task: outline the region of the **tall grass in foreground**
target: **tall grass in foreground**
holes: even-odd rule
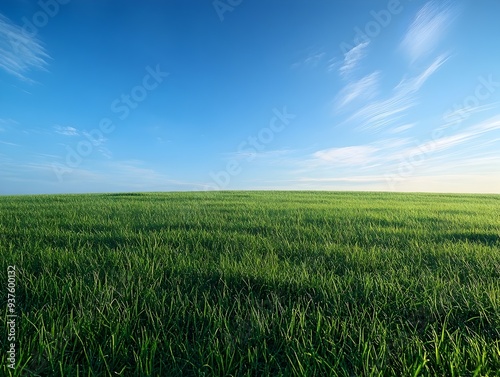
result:
[[[5,330],[1,336],[0,373],[7,376],[314,376],[500,376],[500,196],[414,194],[298,192],[213,192],[197,193],[74,195],[0,197],[0,238],[2,303],[6,302],[7,265],[17,265],[17,289],[17,369],[7,369],[6,352],[8,344]]]

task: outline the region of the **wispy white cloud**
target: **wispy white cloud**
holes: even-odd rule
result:
[[[340,92],[337,97],[336,102],[336,108],[339,109],[343,107],[349,103],[357,99],[363,100],[367,100],[373,98],[377,93],[377,88],[380,76],[380,72],[376,71],[371,74],[364,77],[359,80],[348,83]]]
[[[422,152],[429,154],[443,151],[477,138],[489,132],[500,129],[500,116],[495,116],[482,122],[469,127],[455,134],[441,137],[435,140],[430,140],[423,143],[414,148],[402,152],[407,156],[417,153]]]
[[[108,159],[111,159],[113,155],[113,153],[107,148],[101,145],[99,145],[97,149],[101,154],[103,156]]]
[[[458,132],[445,134],[438,138],[421,141],[410,138],[397,137],[381,139],[365,144],[324,149],[312,153],[293,163],[296,168],[289,177],[295,177],[297,184],[317,184],[325,189],[327,185],[341,184],[344,189],[346,184],[355,184],[366,189],[372,189],[369,184],[385,181],[378,189],[386,190],[393,189],[396,183],[398,190],[410,189],[409,181],[418,183],[414,190],[427,180],[435,188],[439,185],[449,188],[440,176],[453,174],[465,177],[470,174],[475,174],[480,179],[487,180],[487,175],[500,173],[498,146],[500,138],[500,114],[472,125]],[[484,191],[479,187],[471,187],[464,191]]]
[[[403,94],[408,93],[414,93],[421,89],[423,85],[430,77],[433,74],[448,60],[449,56],[445,54],[442,54],[435,58],[431,64],[424,70],[418,75],[413,77],[404,79],[397,85],[395,89]]]
[[[382,164],[387,160],[387,156],[404,147],[411,143],[411,139],[407,138],[387,138],[372,142],[367,144],[328,148],[315,151],[301,158],[292,158],[286,161],[295,168],[295,173],[317,173],[321,172],[327,175],[333,171],[337,171],[344,170],[349,171],[353,169],[359,171],[365,169],[369,169]]]
[[[368,40],[367,42],[363,42],[358,44],[344,54],[344,60],[339,70],[340,75],[345,78],[349,77],[349,76],[355,69],[358,65],[361,60],[366,56],[366,50],[369,44]]]
[[[328,72],[337,71],[337,70],[342,63],[343,62],[340,62],[338,58],[334,57],[328,60],[327,70]]]
[[[446,2],[430,1],[423,6],[418,12],[406,33],[401,43],[401,47],[406,51],[412,62],[426,56],[432,52],[453,20],[454,11]]]
[[[92,134],[87,131],[82,131],[82,135],[92,141],[92,145],[93,144],[96,146],[100,146],[106,142],[107,140],[103,135],[99,133],[97,138]]]
[[[408,123],[404,118],[409,110],[418,104],[418,92],[429,79],[449,60],[449,54],[441,54],[417,74],[409,77],[404,77],[393,89],[391,94],[384,99],[378,99],[362,106],[348,117],[346,122],[355,124],[357,129],[363,131],[377,131],[396,124]],[[432,51],[437,44],[442,33],[452,21],[454,12],[450,6],[445,6],[432,2],[428,2],[419,11],[401,44],[414,61]],[[377,72],[358,81],[352,81],[342,89],[337,98],[337,108],[341,108],[355,99],[364,96],[370,99],[375,96],[380,74]],[[368,41],[359,44],[345,54],[344,63],[340,70],[342,76],[346,78],[364,56]],[[396,132],[401,132],[409,128],[399,128]]]
[[[1,141],[0,139],[0,143],[5,145],[14,146],[21,146],[18,144],[9,142]]]
[[[496,115],[496,116],[490,118],[469,128],[469,129],[472,133],[479,134],[500,129],[500,115]]]
[[[415,155],[435,153],[443,151],[463,143],[475,136],[468,132],[464,133],[442,137],[436,140],[430,140],[422,143],[414,147],[409,148],[402,151],[399,154],[402,158]]]
[[[55,132],[62,135],[69,136],[78,136],[81,134],[80,133],[76,128],[69,126],[65,126],[55,125],[54,128]]]
[[[53,160],[54,159],[62,159],[62,156],[52,155],[54,154],[40,153],[34,153],[31,155],[37,158],[49,159]]]
[[[34,69],[39,70],[45,70],[48,64],[47,61],[50,57],[41,43],[36,37],[31,36],[23,30],[24,29],[14,23],[6,17],[0,14],[0,69],[26,82],[33,82],[28,76],[29,72]]]
[[[392,149],[400,148],[405,147],[412,143],[412,139],[407,137],[403,138],[404,137],[393,137],[391,138],[387,138],[378,140],[371,143],[371,145],[375,146],[378,150],[382,151],[386,151]]]
[[[374,153],[378,151],[378,148],[368,145],[361,146],[353,146],[327,149],[318,151],[313,154],[313,157],[320,161],[326,162],[331,164],[344,165],[362,165],[374,161]]]
[[[17,125],[18,123],[18,122],[12,119],[8,118],[0,118],[0,132],[3,132],[8,130],[13,126]]]
[[[408,123],[394,128],[389,131],[389,132],[394,134],[397,133],[401,133],[405,131],[414,127],[415,125],[415,123]]]
[[[314,51],[310,51],[308,52],[306,57],[292,64],[291,67],[293,69],[301,67],[306,67],[315,68],[322,62],[326,55],[327,54],[323,51],[315,50]]]
[[[14,120],[9,118],[8,119],[4,118],[0,118],[0,124],[15,124],[19,123]]]
[[[205,184],[181,181],[173,178],[146,165],[145,161],[135,160],[124,160],[122,161],[111,161],[104,164],[105,171],[98,172],[101,174],[100,180],[118,185],[126,185],[133,189],[148,190],[162,190],[183,187],[188,187],[191,189],[201,189],[206,187]]]
[[[459,132],[452,134],[444,135],[436,139],[430,138],[424,141],[411,141],[411,139],[403,138],[390,139],[370,144],[377,147],[381,150],[385,150],[386,153],[378,155],[378,162],[387,163],[396,161],[409,160],[417,156],[424,156],[418,159],[430,160],[433,156],[450,150],[455,147],[460,146],[462,150],[465,144],[469,145],[474,140],[488,133],[496,130],[500,130],[500,116],[496,116],[479,123],[471,126]],[[478,144],[473,142],[472,145],[481,151],[481,145],[488,143],[488,139]],[[446,153],[445,158],[451,156]]]
[[[388,126],[401,120],[407,110],[413,107],[417,104],[417,99],[416,95],[423,85],[447,60],[447,56],[443,55],[438,57],[421,73],[413,77],[403,79],[393,90],[393,94],[388,98],[384,100],[378,100],[364,106],[349,117],[346,122],[355,122],[358,129],[375,131]]]
[[[364,106],[350,116],[347,120],[347,122],[352,122],[357,124],[356,129],[365,131],[369,130],[376,131],[397,122],[401,122],[401,119],[407,110],[415,105],[414,99],[412,96],[404,95],[400,92],[397,92],[390,97],[384,100],[378,100]]]
[[[304,189],[412,191],[471,192],[500,192],[500,155],[498,151],[500,136],[500,115],[473,125],[459,132],[450,132],[438,139],[421,141],[408,137],[400,137],[384,138],[364,144],[344,146],[304,152],[286,154],[265,160],[266,166],[272,161],[279,160],[282,166],[271,174],[252,181],[247,179],[246,183],[261,189]]]
[[[470,117],[473,114],[484,112],[490,110],[499,108],[500,102],[495,102],[487,104],[474,106],[467,106],[465,105],[461,107],[451,110],[444,114],[443,118],[447,123],[445,127],[450,124],[454,124],[459,123]]]
[[[320,52],[311,55],[306,58],[304,62],[305,65],[315,67],[319,64],[325,55],[325,53],[324,52]]]
[[[85,130],[81,131],[74,127],[70,126],[64,126],[56,125],[52,127],[56,133],[62,135],[70,137],[74,137],[78,136],[83,138],[82,139],[88,142],[91,142],[93,147],[103,156],[108,159],[112,158],[112,153],[109,149],[104,146],[107,140],[101,133],[96,133],[94,134]],[[60,145],[65,145],[64,143]]]

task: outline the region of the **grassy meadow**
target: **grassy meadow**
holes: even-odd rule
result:
[[[0,196],[0,243],[2,315],[0,375],[11,376],[500,376],[500,195],[469,195],[321,192],[234,192]],[[7,367],[7,268],[16,265],[16,348],[16,370]]]

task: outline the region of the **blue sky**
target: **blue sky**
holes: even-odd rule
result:
[[[375,190],[392,191],[485,192],[500,193],[500,53],[498,38],[499,1],[447,1],[387,0],[382,1],[230,0],[109,1],[65,0],[3,0],[0,9],[0,194],[246,189]]]

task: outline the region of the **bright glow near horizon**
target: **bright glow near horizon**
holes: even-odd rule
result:
[[[363,190],[500,193],[500,51],[497,47],[499,1],[424,1],[399,0],[310,2],[302,0],[278,1],[189,1],[181,0],[137,2],[67,0],[5,1],[0,6],[0,194],[241,189]]]

